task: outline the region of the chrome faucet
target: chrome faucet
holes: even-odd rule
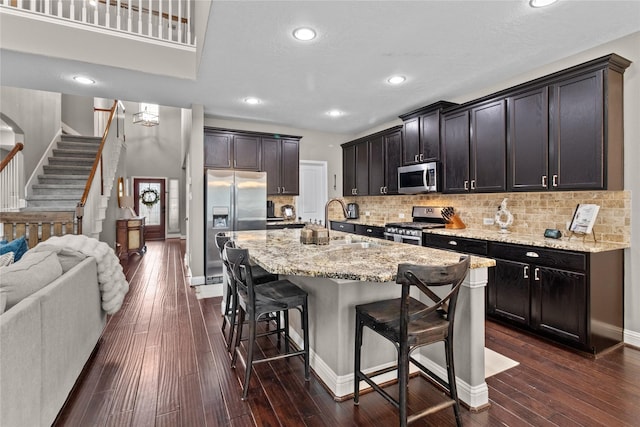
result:
[[[348,218],[348,215],[346,206],[343,200],[338,198],[333,198],[329,200],[328,200],[326,204],[325,205],[325,226],[328,230],[329,229],[328,218],[328,209],[330,204],[335,201],[339,203],[342,207],[343,213],[345,218]]]

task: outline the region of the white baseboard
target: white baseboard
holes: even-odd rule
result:
[[[635,331],[625,330],[624,333],[624,343],[632,346],[639,347],[640,349],[640,333]]]
[[[198,299],[208,298],[222,296],[223,294],[223,288],[221,283],[220,284],[202,285],[195,286],[195,292]]]
[[[205,277],[203,276],[194,276],[190,277],[190,286],[195,286],[204,285],[205,283]]]

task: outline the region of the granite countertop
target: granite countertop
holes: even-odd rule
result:
[[[411,245],[335,231],[330,231],[330,245],[303,245],[300,241],[300,229],[286,229],[282,230],[248,231],[234,232],[230,235],[238,246],[249,250],[252,259],[260,266],[273,273],[288,275],[294,275],[377,282],[386,282],[395,281],[398,263],[411,263],[431,265],[446,265],[458,262],[460,255],[453,252]],[[487,258],[471,256],[471,269],[490,267],[495,266],[495,261]],[[352,244],[345,244],[345,239],[351,239]]]
[[[303,221],[293,220],[287,220],[281,217],[275,217],[271,218],[267,218],[266,222],[268,223],[266,224],[286,224],[291,225],[300,224],[304,224],[304,222]]]
[[[329,221],[335,222],[339,222],[369,226],[384,227],[386,223],[383,223],[367,219],[361,218],[357,218],[359,219],[330,219]]]
[[[580,237],[570,237],[564,236],[560,239],[545,238],[541,232],[539,235],[519,233],[501,233],[496,229],[444,229],[434,229],[424,230],[424,232],[433,234],[491,241],[533,246],[538,247],[594,253],[601,252],[624,249],[630,247],[630,245],[617,243],[605,242],[594,242],[592,236],[585,236],[584,240]]]

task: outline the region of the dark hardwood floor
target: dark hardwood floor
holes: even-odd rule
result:
[[[148,253],[142,258],[133,255],[125,269],[131,287],[121,310],[110,318],[100,343],[55,423],[59,426],[391,426],[398,425],[396,410],[376,393],[363,394],[359,406],[354,406],[351,400],[336,403],[315,377],[305,384],[302,361],[297,358],[258,365],[251,381],[249,399],[245,403],[240,399],[243,371],[231,369],[221,333],[220,298],[197,300],[194,291],[189,286],[183,265],[184,245],[178,239],[161,242],[148,242]],[[486,346],[520,362],[518,366],[487,379],[491,408],[478,414],[462,409],[463,423],[468,426],[548,426],[625,426],[640,425],[640,351],[625,346],[595,360],[586,358],[492,322],[486,322]],[[410,406],[415,410],[443,398],[426,380],[416,376],[410,382]],[[419,421],[413,425],[455,426],[452,411],[446,410]],[[259,351],[269,355],[276,350],[273,340],[264,337]]]

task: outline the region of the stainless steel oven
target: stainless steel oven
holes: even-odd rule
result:
[[[422,245],[422,230],[417,230],[407,229],[395,226],[385,226],[385,230],[384,235],[386,240],[416,245]]]
[[[384,233],[385,239],[397,242],[418,245],[422,245],[423,230],[430,228],[444,228],[445,221],[441,214],[443,207],[423,206],[414,206],[412,210],[413,221],[409,222],[389,223],[386,224]]]

